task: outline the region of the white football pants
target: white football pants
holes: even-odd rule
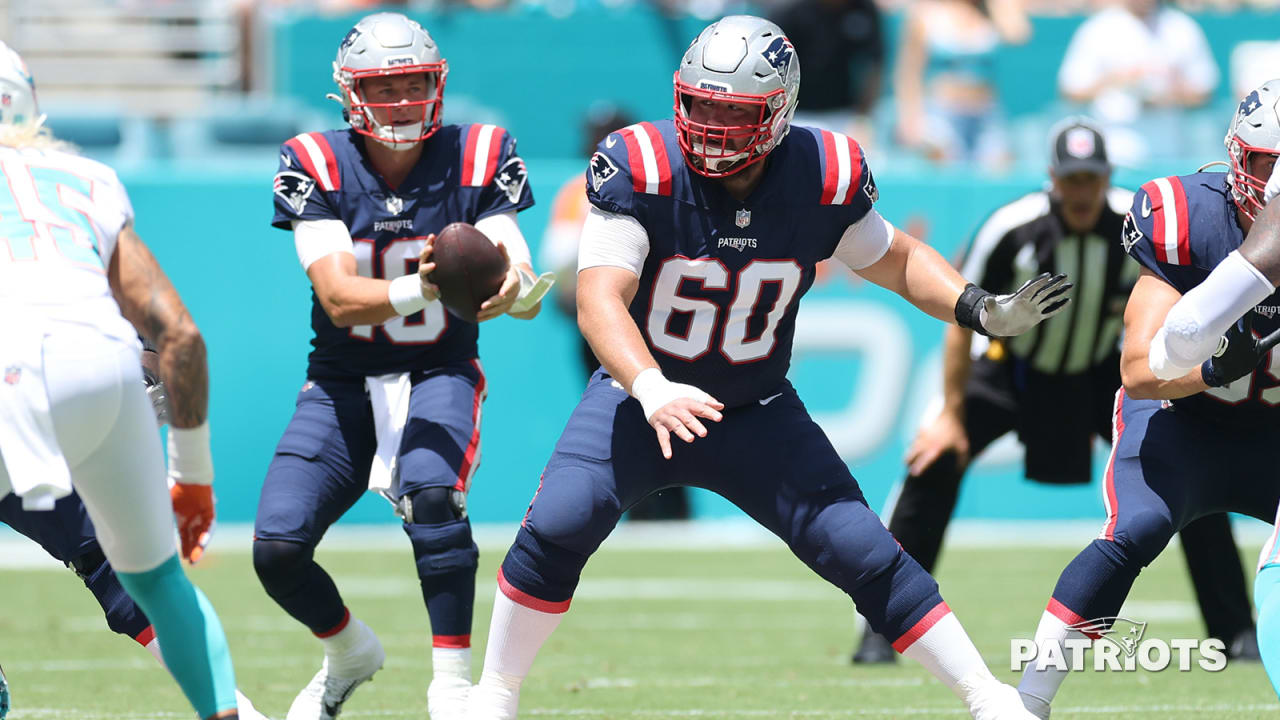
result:
[[[175,525],[166,479],[165,462],[152,408],[142,383],[139,345],[103,335],[91,326],[56,323],[43,341],[43,377],[57,443],[70,471],[72,484],[82,499],[95,526],[100,545],[115,571],[138,573],[152,570],[175,553]],[[0,494],[9,491],[9,471],[0,457]]]

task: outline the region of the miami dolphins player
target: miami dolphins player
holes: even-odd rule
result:
[[[275,226],[292,232],[299,259],[313,287],[313,349],[295,411],[267,471],[255,523],[254,565],[267,594],[320,640],[325,651],[321,668],[293,701],[287,720],[331,720],[354,691],[383,665],[385,654],[374,632],[348,610],[333,581],[312,556],[324,533],[369,489],[379,490],[393,502],[411,546],[432,633],[432,679],[426,691],[431,720],[461,720],[471,683],[470,640],[478,552],[471,535],[465,498],[480,458],[480,420],[488,385],[477,356],[478,325],[446,312],[427,280],[435,234],[453,221],[472,223],[507,254],[511,267],[498,294],[483,303],[477,317],[482,322],[508,314],[527,320],[537,314],[550,278],[535,279],[516,213],[533,205],[525,166],[508,131],[491,124],[447,125],[441,121],[448,66],[432,37],[417,23],[398,13],[377,13],[361,19],[341,41],[333,68],[347,129],[302,134],[284,143],[274,184]]]
[[[134,640],[163,665],[163,654],[152,623],[125,590],[99,545],[93,524],[78,494],[74,492],[58,500],[52,511],[29,511],[23,509],[21,499],[13,495],[0,499],[0,521],[39,544],[53,557],[71,568],[93,595],[103,610],[108,627],[114,632]],[[164,383],[158,372],[159,355],[145,338],[140,338],[143,345],[142,360],[143,378],[158,425],[168,424],[170,409]],[[265,720],[250,700],[237,690],[236,703],[241,720]],[[187,542],[198,560],[204,549],[201,538],[188,533]],[[183,492],[174,492],[174,501],[183,502]],[[180,517],[192,515],[180,508],[176,510]],[[187,524],[191,529],[200,530],[202,526]]]
[[[1116,396],[1113,449],[1105,480],[1106,521],[1100,534],[1062,572],[1035,634],[1038,647],[1088,635],[1072,626],[1115,617],[1140,571],[1157,557],[1175,532],[1202,515],[1229,510],[1272,521],[1280,498],[1280,483],[1274,481],[1272,449],[1280,442],[1280,358],[1270,349],[1280,338],[1280,298],[1264,276],[1242,258],[1239,249],[1262,207],[1264,185],[1280,155],[1280,80],[1272,80],[1242,98],[1224,138],[1230,160],[1227,172],[1205,172],[1154,179],[1140,187],[1123,227],[1121,243],[1143,269],[1126,305],[1121,370],[1123,386]],[[1044,719],[1066,673],[1042,649],[1039,659],[1026,667],[1020,687],[1027,708]],[[1255,582],[1260,650],[1270,673],[1276,673],[1276,646],[1265,637],[1275,631],[1275,610],[1258,588],[1268,575],[1264,550],[1263,571]],[[1244,285],[1222,293],[1220,285],[1199,291],[1219,269]],[[1196,350],[1209,324],[1197,318],[1231,317],[1216,327],[1206,352]],[[1180,298],[1210,300],[1214,308],[1201,316],[1195,304],[1176,308]],[[1267,290],[1239,304],[1236,290],[1248,295],[1261,285]],[[1223,482],[1223,473],[1249,481]]]
[[[653,491],[672,484],[704,487],[724,496],[782,539],[805,564],[851,596],[869,623],[956,693],[975,719],[1028,718],[1014,689],[995,680],[940,594],[935,580],[901,549],[868,506],[857,483],[786,379],[799,299],[813,283],[816,263],[831,256],[937,318],[1000,337],[1019,334],[1066,306],[1066,279],[1042,274],[1008,296],[994,296],[966,282],[937,252],[888,223],[872,207],[879,193],[859,144],[839,133],[790,125],[799,89],[800,63],[784,32],[769,20],[732,15],[710,25],[692,42],[675,72],[674,120],[637,123],[608,135],[590,161],[585,188],[592,207],[582,232],[577,295],[580,328],[602,362],[556,446],[516,540],[502,563],[482,676],[472,695],[471,719],[504,720],[516,717],[520,686],[538,651],[568,609],[585,563],[628,508]]]
[[[151,621],[165,663],[200,718],[225,720],[238,717],[234,675],[221,623],[205,596],[187,580],[174,546],[175,514],[181,540],[181,557],[192,563],[200,557],[214,521],[213,466],[209,446],[207,362],[204,340],[174,288],[134,229],[134,215],[126,190],[111,168],[79,155],[44,128],[31,75],[18,54],[0,42],[0,170],[6,181],[0,194],[0,350],[0,498],[18,496],[22,510],[56,514],[57,501],[76,491],[93,523],[101,550],[122,587]],[[173,402],[167,471],[150,404],[143,389],[138,332],[156,339],[161,374],[170,384]]]

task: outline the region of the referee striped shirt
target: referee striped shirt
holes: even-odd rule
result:
[[[1113,361],[1118,348],[1125,304],[1141,267],[1125,253],[1121,243],[1123,220],[1131,204],[1133,192],[1115,187],[1108,190],[1107,201],[1095,227],[1084,233],[1068,232],[1048,191],[1033,192],[999,208],[980,227],[965,254],[961,272],[967,279],[996,294],[1009,293],[1042,272],[1066,273],[1074,285],[1071,302],[1064,311],[1005,343],[1010,353],[1029,362],[1034,369],[1047,374],[1080,374],[1103,362]]]

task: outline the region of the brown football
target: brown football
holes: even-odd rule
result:
[[[508,262],[501,252],[485,235],[468,223],[456,222],[447,226],[437,234],[432,255],[436,267],[428,278],[439,288],[441,301],[450,312],[469,322],[475,322],[481,304],[500,291],[508,270]]]

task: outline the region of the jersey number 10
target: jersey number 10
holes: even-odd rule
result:
[[[359,275],[378,279],[393,279],[398,276],[417,272],[418,259],[425,242],[425,237],[395,239],[386,245],[378,255],[374,257],[375,241],[366,239],[353,239],[353,249]],[[427,344],[437,342],[447,327],[447,313],[440,302],[431,302],[419,313],[407,316],[395,315],[380,326],[392,344]],[[374,325],[358,325],[350,328],[349,332],[353,337],[365,340],[372,340],[374,336]]]

